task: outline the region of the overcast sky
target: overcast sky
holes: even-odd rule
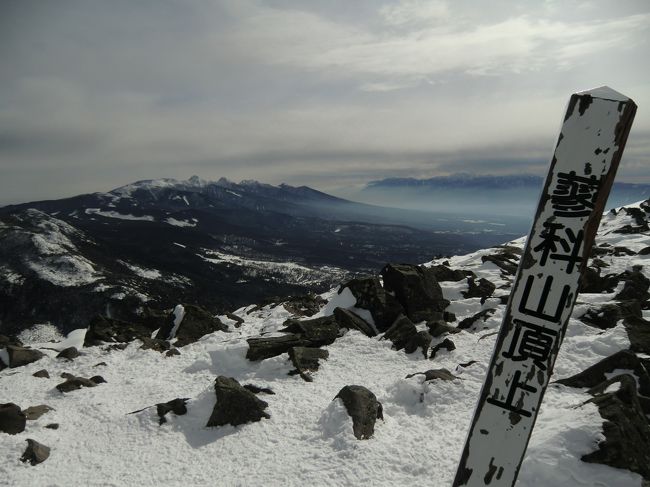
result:
[[[50,1],[2,0],[0,10],[0,204],[102,191],[136,180],[163,177],[186,179],[195,173],[206,179],[254,179],[271,183],[304,184],[333,193],[381,177],[428,177],[464,171],[478,174],[545,173],[569,94],[605,84],[633,98],[640,106],[619,173],[619,180],[650,182],[650,1],[451,1],[277,0],[188,1],[156,0]]]

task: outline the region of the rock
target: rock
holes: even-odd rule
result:
[[[365,277],[351,280],[341,286],[339,293],[347,287],[356,299],[356,307],[369,310],[374,320],[376,329],[380,332],[386,331],[404,311],[402,307],[395,297],[385,290],[377,277]]]
[[[215,389],[217,400],[212,413],[207,423],[207,427],[214,426],[220,426],[228,424],[235,426],[246,423],[259,421],[263,418],[270,419],[270,415],[264,411],[268,407],[268,403],[257,398],[255,394],[244,388],[234,379],[222,376],[219,376],[215,381]]]
[[[181,308],[184,314],[181,321],[174,334],[176,347],[182,347],[188,344],[193,343],[205,335],[218,331],[228,331],[228,327],[216,317],[201,307],[189,304],[176,306],[175,311]],[[172,332],[174,329],[175,315],[173,311],[165,321],[163,326],[161,326],[155,338],[162,340],[168,340],[172,338]]]
[[[404,309],[406,314],[411,321],[416,322],[440,319],[440,315],[451,302],[443,298],[442,290],[435,277],[435,273],[426,267],[407,264],[388,264],[381,271],[385,290],[393,294]]]
[[[438,282],[442,282],[449,281],[456,282],[467,278],[468,277],[475,277],[475,275],[472,271],[462,270],[453,270],[445,265],[434,265],[429,268]]]
[[[632,271],[626,271],[619,276],[625,283],[623,290],[614,298],[621,301],[628,300],[646,301],[650,295],[647,290],[650,286],[650,279],[646,278],[641,271],[641,266],[634,266]]]
[[[650,354],[650,321],[644,319],[636,316],[628,316],[624,318],[623,323],[630,341],[630,349],[635,352]]]
[[[327,359],[329,356],[329,352],[318,348],[302,347],[292,347],[289,351],[289,356],[294,366],[303,379],[311,383],[312,379],[308,373],[318,370],[319,366],[319,360]]]
[[[446,381],[449,381],[460,378],[451,373],[450,371],[444,368],[439,369],[434,369],[428,370],[424,372],[411,374],[407,375],[406,378],[411,378],[417,375],[424,375],[425,377],[424,381],[429,381],[439,379]]]
[[[381,403],[377,400],[375,395],[365,387],[356,385],[350,385],[342,388],[334,399],[340,398],[353,422],[353,432],[355,437],[360,440],[372,438],[374,432],[374,427],[377,419],[383,419],[383,411]]]
[[[301,316],[310,317],[317,313],[327,303],[321,296],[312,293],[302,296],[293,296],[281,303],[288,312],[296,316]]]
[[[178,398],[172,400],[165,403],[160,403],[156,404],[157,412],[159,419],[159,426],[167,422],[165,415],[170,412],[172,412],[176,415],[183,415],[187,413],[186,403],[190,398]]]
[[[451,339],[446,338],[440,343],[435,346],[431,349],[430,359],[435,359],[436,355],[439,350],[444,349],[448,351],[452,351],[456,349],[456,347],[454,343]]]
[[[12,345],[21,347],[24,345],[21,341],[14,337],[9,337],[5,335],[0,334],[0,348],[4,348],[9,345]]]
[[[369,337],[375,337],[376,333],[372,326],[359,316],[353,312],[347,309],[338,307],[334,309],[334,316],[339,325],[340,328],[354,329],[359,331]]]
[[[502,251],[495,254],[487,255],[483,255],[481,258],[482,263],[491,262],[497,266],[502,270],[502,274],[504,273],[508,275],[515,275],[517,271],[519,258],[512,250],[515,247],[512,247],[507,250]],[[516,250],[520,252],[519,249]]]
[[[650,253],[650,246],[647,246],[640,250],[637,255],[649,255]]]
[[[615,468],[626,469],[642,475],[646,480],[650,480],[650,425],[639,402],[636,389],[636,380],[628,374],[622,374],[604,382],[589,391],[594,397],[587,402],[592,402],[598,406],[599,412],[605,421],[603,425],[603,433],[606,439],[598,444],[598,450],[581,457],[584,462],[605,464]],[[618,391],[605,393],[606,389],[615,382],[620,382],[620,387]]]
[[[589,308],[586,313],[579,318],[580,321],[588,325],[601,329],[607,329],[615,327],[619,321],[629,317],[633,317],[642,318],[642,311],[637,301],[623,301],[615,304],[605,304],[598,308]]]
[[[57,423],[50,423],[46,425],[45,428],[56,430],[59,428],[59,424]]]
[[[35,420],[39,418],[44,414],[54,409],[44,404],[43,405],[31,406],[22,411],[27,420]]]
[[[150,338],[152,333],[155,328],[150,328],[144,325],[126,322],[105,317],[99,315],[92,319],[84,339],[84,347],[95,346],[101,345],[105,342],[117,342],[124,343],[145,337]]]
[[[244,319],[232,313],[226,313],[225,315],[226,317],[233,321],[235,321],[235,325],[233,325],[237,328],[239,328],[245,321]]]
[[[94,382],[97,385],[101,383],[107,383],[107,381],[101,376],[97,375],[90,378],[90,381]]]
[[[100,376],[95,376],[89,379],[81,377],[72,376],[69,374],[67,374],[67,378],[65,382],[57,385],[56,388],[62,393],[66,392],[70,392],[79,389],[83,387],[94,387],[101,383],[107,382]]]
[[[32,374],[34,377],[45,378],[50,378],[50,376],[47,370],[46,369],[42,369]]]
[[[434,338],[426,331],[420,331],[413,335],[409,338],[404,346],[405,353],[410,354],[414,352],[419,348],[420,348],[423,354],[424,358],[427,358],[427,354],[431,343]]]
[[[304,320],[287,319],[283,324],[285,328],[278,331],[287,332],[299,335],[306,344],[315,347],[332,344],[339,336],[339,325],[334,316],[327,316],[314,319]]]
[[[271,395],[275,395],[274,391],[272,390],[273,389],[260,387],[252,384],[244,384],[243,387],[253,393],[256,394],[262,393]]]
[[[265,359],[280,355],[289,351],[292,347],[309,345],[299,334],[287,334],[279,337],[263,337],[247,339],[249,348],[245,357],[252,361],[256,361]]]
[[[632,370],[638,379],[639,385],[639,392],[645,396],[650,396],[650,378],[646,370],[650,370],[650,359],[641,359],[628,350],[622,350],[602,360],[596,364],[575,375],[568,378],[558,380],[555,382],[571,387],[594,387],[606,381],[607,375],[617,370],[623,369]]]
[[[382,338],[385,339],[391,340],[395,349],[400,350],[406,346],[412,336],[417,335],[417,330],[415,326],[408,317],[401,315],[395,322],[384,334]]]
[[[20,407],[13,403],[7,403],[3,404],[0,404],[0,431],[6,433],[13,435],[23,432],[25,430],[26,418]]]
[[[612,274],[601,277],[601,269],[598,267],[592,267],[590,266],[585,268],[585,273],[580,277],[579,292],[584,293],[597,293],[612,292],[616,287],[618,283],[618,277]]]
[[[160,339],[156,338],[144,337],[140,337],[140,339],[143,343],[140,348],[144,350],[153,350],[161,353],[166,351],[170,349],[171,345],[167,341]]]
[[[23,463],[29,462],[33,466],[43,462],[49,457],[50,453],[50,448],[32,439],[27,439],[28,446],[20,459]]]
[[[436,338],[446,333],[455,334],[460,332],[461,330],[454,326],[447,325],[444,321],[435,321],[433,322],[428,322],[427,327],[432,337]]]
[[[181,354],[179,350],[175,348],[172,348],[166,352],[165,355],[167,357],[177,356]]]
[[[487,308],[472,316],[464,319],[458,324],[457,329],[466,329],[470,328],[474,325],[479,321],[483,323],[496,312],[496,308]]]
[[[79,351],[74,347],[69,347],[59,352],[56,356],[56,358],[61,358],[63,359],[72,360],[80,355]]]
[[[107,363],[105,362],[100,362],[94,365],[93,366],[93,367],[106,366],[107,366]]]
[[[13,345],[7,345],[6,348],[9,358],[9,362],[8,366],[11,368],[15,368],[35,362],[41,359],[44,355],[42,352],[29,348]]]
[[[496,288],[494,284],[484,278],[479,279],[478,284],[475,281],[475,279],[470,277],[467,281],[468,281],[468,290],[461,293],[465,299],[478,297],[481,298],[481,304],[484,304],[486,300],[490,297]]]
[[[110,345],[104,348],[104,350],[108,352],[115,351],[122,351],[124,350],[128,347],[128,343],[120,343],[116,344]]]

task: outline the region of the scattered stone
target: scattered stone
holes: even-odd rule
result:
[[[338,307],[334,309],[334,316],[339,325],[340,328],[354,329],[359,331],[369,337],[375,337],[376,333],[372,326],[359,316],[353,312],[347,309]]]
[[[601,275],[601,271],[600,267],[593,267],[586,267],[585,272],[580,279],[579,292],[584,293],[596,293],[613,292],[618,283],[619,278],[612,274],[608,274],[603,277]]]
[[[289,351],[292,347],[309,345],[300,335],[292,333],[277,337],[259,337],[247,339],[249,348],[245,357],[252,361],[256,361],[265,359],[280,355]]]
[[[481,304],[484,304],[486,300],[490,297],[496,288],[496,286],[491,282],[484,278],[479,279],[478,284],[476,283],[474,278],[470,277],[467,281],[468,281],[468,290],[461,293],[465,299],[478,297],[481,298]]]
[[[56,356],[56,358],[60,358],[70,360],[77,358],[80,354],[76,347],[69,347],[59,352]]]
[[[94,382],[95,384],[106,383],[108,382],[101,376],[97,375],[90,378],[90,381]]]
[[[470,360],[470,361],[463,363],[459,363],[459,365],[457,366],[465,368],[470,366],[476,363],[479,363],[475,360]]]
[[[166,352],[165,351],[165,356],[168,357],[177,356],[181,354],[179,350],[175,348],[171,348],[171,349]]]
[[[160,403],[156,404],[157,412],[159,419],[159,426],[167,422],[165,415],[170,412],[172,412],[176,415],[183,415],[187,413],[186,403],[190,398],[179,398],[171,400],[165,403]]]
[[[403,308],[394,296],[386,291],[381,285],[378,277],[368,277],[364,278],[353,279],[341,285],[339,293],[347,287],[356,299],[356,307],[369,310],[375,323],[375,326],[379,332],[384,332],[394,323],[398,316],[404,312]]]
[[[50,378],[50,376],[47,370],[46,369],[42,369],[32,374],[34,377],[43,378]]]
[[[263,418],[270,419],[270,415],[264,411],[268,407],[268,403],[257,398],[255,394],[241,386],[235,379],[223,376],[219,376],[215,381],[215,389],[217,400],[212,413],[208,421],[206,426],[220,426],[228,424],[235,426],[246,423],[259,421]]]
[[[57,423],[50,423],[46,425],[45,428],[56,430],[59,429],[59,424]]]
[[[28,446],[20,459],[23,463],[29,462],[33,466],[43,462],[49,457],[50,453],[50,448],[32,439],[27,439]]]
[[[20,407],[13,403],[6,403],[4,404],[0,404],[0,431],[13,435],[23,432],[25,430],[26,418]]]
[[[586,313],[579,318],[580,321],[588,325],[601,329],[608,329],[617,326],[619,321],[631,317],[642,318],[642,311],[638,301],[624,301],[613,304],[605,304],[598,308],[589,308]]]
[[[435,321],[433,322],[428,322],[427,327],[432,337],[436,338],[441,336],[446,333],[455,334],[460,332],[461,330],[454,326],[448,325],[443,321]]]
[[[355,437],[360,440],[372,438],[374,432],[374,427],[377,419],[383,419],[383,409],[381,404],[373,393],[365,387],[356,385],[350,385],[342,388],[334,399],[340,398],[353,422],[353,432]]]
[[[650,321],[644,319],[637,316],[628,316],[624,318],[623,323],[630,341],[630,350],[640,353],[650,354]]]
[[[243,387],[253,393],[256,394],[262,393],[271,395],[275,395],[274,391],[272,390],[273,389],[260,387],[252,384],[244,384]]]
[[[147,350],[153,350],[161,353],[166,351],[170,349],[171,345],[167,341],[160,339],[156,338],[144,337],[140,337],[140,339],[143,343],[140,349]]]
[[[50,406],[44,405],[31,406],[22,411],[27,420],[35,420],[39,418],[44,414],[54,409]]]
[[[319,366],[319,360],[323,360],[329,358],[329,352],[318,348],[302,347],[292,347],[289,351],[289,356],[293,364],[297,371],[303,379],[309,382],[313,380],[309,373],[318,370]]]
[[[600,384],[589,391],[594,397],[588,401],[597,405],[601,416],[605,421],[602,426],[605,439],[598,444],[598,450],[581,457],[584,462],[604,464],[616,468],[626,469],[642,475],[646,480],[650,480],[650,424],[642,409],[637,395],[635,379],[628,374],[622,374]],[[621,385],[617,391],[608,393],[604,392],[610,385],[617,382]]]
[[[440,343],[435,346],[431,349],[430,359],[434,359],[439,350],[440,350],[444,349],[448,351],[452,351],[456,349],[455,343],[450,339],[446,338]]]
[[[445,265],[434,265],[429,268],[438,282],[443,282],[448,281],[457,282],[464,279],[468,277],[475,277],[475,275],[472,271],[456,269],[454,270]]]
[[[500,268],[504,273],[508,275],[515,275],[518,267],[518,256],[511,251],[505,251],[496,254],[488,255],[483,255],[481,258],[482,263],[491,262]]]
[[[235,321],[235,328],[239,328],[245,321],[244,319],[232,313],[229,312],[225,314],[225,316],[233,321]]]
[[[395,349],[400,350],[406,346],[412,336],[417,335],[417,330],[415,326],[408,317],[401,315],[395,322],[384,334],[382,338],[385,339],[391,340]]]
[[[79,389],[83,387],[94,387],[101,383],[107,382],[100,376],[95,376],[89,379],[81,377],[75,377],[70,374],[66,374],[67,380],[62,383],[57,385],[56,388],[62,393],[66,392],[70,392]]]
[[[108,352],[113,351],[121,351],[125,350],[128,346],[128,343],[120,343],[116,344],[110,345],[104,348],[104,350]]]
[[[64,372],[60,374],[60,377],[66,379],[75,379],[73,378],[77,377],[72,374],[67,372]]]
[[[326,316],[314,319],[304,320],[287,319],[283,324],[284,328],[278,331],[297,334],[302,338],[304,342],[314,347],[332,344],[339,336],[340,327],[334,316]]]
[[[646,301],[650,295],[647,290],[650,286],[650,279],[646,278],[641,271],[641,266],[634,266],[632,271],[626,271],[619,276],[625,283],[623,290],[614,298],[618,300],[629,300]]]
[[[175,346],[182,347],[188,344],[193,343],[207,334],[217,331],[228,331],[228,327],[217,318],[206,310],[198,306],[189,304],[181,305],[184,313],[178,328],[174,326],[176,316],[173,312],[166,317],[155,338],[161,340],[169,340],[176,337]],[[175,328],[174,336],[171,335]]]
[[[415,352],[419,347],[423,354],[424,358],[427,358],[427,354],[431,343],[433,338],[429,332],[425,331],[420,331],[413,335],[409,338],[404,346],[405,353],[410,354]]]
[[[381,271],[385,290],[393,294],[404,309],[407,316],[411,321],[416,322],[442,319],[441,314],[450,303],[443,297],[442,290],[435,277],[435,273],[426,267],[407,264],[387,264]]]
[[[439,369],[431,369],[424,372],[416,373],[407,375],[406,378],[411,378],[417,375],[424,375],[425,377],[424,382],[429,381],[439,379],[446,381],[450,381],[455,379],[459,379],[459,377],[455,376],[448,370],[444,368]]]
[[[144,325],[131,323],[113,319],[98,315],[92,319],[90,323],[84,339],[84,347],[95,346],[101,345],[105,342],[118,342],[123,343],[130,342],[136,339],[142,339],[143,337],[150,338],[152,333],[155,328],[150,328]]]
[[[92,367],[107,366],[107,363],[105,362],[100,362],[96,364]]]
[[[16,368],[38,361],[45,355],[40,351],[25,347],[14,345],[7,345],[6,348],[9,358],[9,364],[6,364],[11,368]]]
[[[458,324],[457,329],[466,329],[470,328],[474,325],[481,320],[483,323],[496,312],[496,308],[487,308],[472,316],[464,319]]]

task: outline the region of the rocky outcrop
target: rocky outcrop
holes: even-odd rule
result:
[[[400,316],[388,330],[384,334],[382,338],[390,340],[393,344],[393,346],[396,350],[400,350],[404,348],[411,338],[417,334],[417,329],[408,317],[404,316]]]
[[[166,317],[155,338],[166,340],[176,338],[175,346],[181,347],[194,342],[207,334],[217,331],[228,331],[228,327],[216,317],[201,307],[189,304],[185,304],[181,306],[184,314],[180,320],[179,326],[174,325],[177,320],[174,311]]]
[[[207,423],[207,427],[216,426],[222,426],[228,424],[235,426],[252,422],[256,422],[264,418],[268,419],[271,416],[264,410],[269,406],[266,402],[261,400],[253,393],[241,386],[235,379],[222,376],[219,376],[215,381],[214,387],[216,392],[217,400],[212,413]]]
[[[334,316],[340,327],[341,328],[354,329],[359,331],[369,337],[376,336],[376,333],[372,326],[355,313],[347,309],[338,307],[334,309]]]
[[[0,432],[2,432],[13,435],[23,432],[25,430],[26,418],[20,407],[13,403],[7,403],[3,404],[0,404]]]
[[[399,315],[404,313],[404,309],[395,297],[384,289],[377,277],[367,277],[365,278],[353,279],[343,284],[340,288],[341,293],[343,289],[348,288],[356,299],[356,307],[369,310],[373,318],[376,327],[379,332],[384,332],[393,324]]]
[[[289,351],[292,347],[301,346],[306,346],[309,344],[304,341],[300,335],[291,333],[282,336],[274,337],[260,337],[247,339],[249,348],[246,354],[246,359],[253,361],[258,361],[280,355]]]
[[[373,393],[365,387],[356,385],[349,385],[342,388],[334,399],[340,398],[353,422],[353,432],[355,437],[360,440],[372,438],[375,425],[377,419],[383,419],[383,411],[382,406]]]
[[[299,320],[289,319],[284,322],[284,328],[278,331],[296,334],[301,336],[302,340],[310,346],[317,347],[333,343],[339,335],[339,324],[333,316],[327,316],[314,319],[304,320]]]
[[[130,342],[136,339],[150,338],[152,333],[155,328],[150,328],[144,325],[117,320],[98,315],[92,319],[90,323],[84,339],[84,347],[102,345],[106,342],[116,342],[123,343]]]

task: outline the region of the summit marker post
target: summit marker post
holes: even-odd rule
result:
[[[453,487],[514,486],[550,376],[578,294],[579,280],[585,269],[608,195],[612,185],[636,111],[636,105],[632,100],[608,87],[602,87],[571,95],[529,237],[525,246],[490,364],[466,440],[454,482]]]

